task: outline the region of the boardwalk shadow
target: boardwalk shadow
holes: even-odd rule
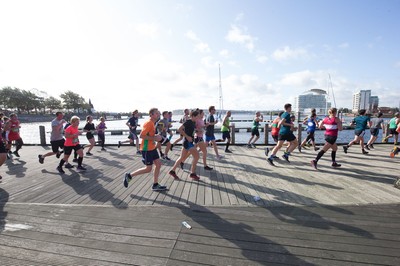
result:
[[[100,184],[98,180],[102,178],[103,174],[99,171],[94,169],[88,169],[88,172],[83,172],[79,173],[73,170],[72,170],[70,175],[65,174],[61,175],[62,181],[66,184],[73,188],[76,193],[82,196],[87,195],[94,201],[103,203],[107,202],[111,202],[114,207],[119,208],[127,208],[128,204],[122,200],[115,198],[113,193],[106,189]],[[112,179],[108,179],[107,183],[113,181]],[[88,176],[88,179],[84,178]]]
[[[9,193],[5,190],[1,188],[0,189],[0,234],[5,228],[5,221],[8,213],[5,211],[4,210],[5,205],[8,201],[9,197]]]
[[[13,175],[18,178],[26,177],[25,176],[25,172],[27,171],[27,167],[25,167],[26,163],[26,161],[18,159],[11,159],[13,160],[8,160],[6,161],[6,165],[7,165],[9,170],[5,172],[11,176]]]

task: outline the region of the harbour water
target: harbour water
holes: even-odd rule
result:
[[[46,133],[46,141],[49,145],[50,141],[51,122],[36,122],[34,123],[22,123],[20,131],[21,136],[26,144],[40,144],[40,139],[39,126],[44,126]],[[250,128],[253,117],[248,115],[236,115],[231,118],[236,128],[243,128],[235,133],[235,144],[243,144],[247,143],[251,135],[245,128]],[[106,121],[107,130],[128,130],[126,125],[127,119],[119,120]],[[111,132],[106,133],[106,144],[116,144],[120,141],[127,140],[128,134],[126,131],[121,135],[111,135]],[[351,130],[344,130],[339,133],[337,143],[349,143],[354,137],[354,130],[350,129]],[[317,130],[315,134],[316,142],[318,144],[324,144],[324,130]],[[181,125],[179,122],[174,122],[172,127],[173,133]],[[264,132],[260,132],[260,138],[257,143],[262,144],[264,140]],[[80,142],[83,144],[89,143],[88,142],[84,134],[80,138]],[[367,140],[370,138],[370,133],[367,129],[364,139]],[[377,141],[379,143],[382,139],[382,129],[380,131]],[[145,117],[139,120],[139,125],[140,125],[149,118]],[[304,129],[302,132],[302,140],[308,135]],[[271,136],[269,136],[269,144],[273,144],[274,142]],[[178,138],[179,134],[174,134],[172,141]],[[221,137],[221,133],[216,132],[216,138]],[[81,121],[80,127],[85,126],[85,121]],[[263,128],[266,122],[262,122],[260,128]],[[97,125],[98,121],[94,119],[94,124]],[[352,118],[348,118],[346,122],[350,122]],[[179,120],[179,117],[174,117],[174,120]]]

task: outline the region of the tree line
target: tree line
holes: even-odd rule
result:
[[[84,98],[78,94],[71,91],[67,91],[58,96],[62,99],[61,100],[51,96],[38,95],[37,90],[30,91],[17,88],[3,87],[0,91],[0,107],[5,110],[11,110],[15,111],[19,114],[24,113],[47,113],[45,112],[53,113],[53,110],[62,110],[71,111],[79,113],[87,110],[90,112],[93,107],[90,102],[86,102]]]

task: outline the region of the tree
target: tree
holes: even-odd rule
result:
[[[80,112],[80,110],[83,109],[87,108],[88,104],[85,102],[84,98],[77,94],[71,91],[68,91],[64,93],[59,96],[63,99],[64,105],[64,107],[67,109],[71,109],[75,111],[76,110],[79,114]]]
[[[54,97],[50,96],[50,97],[45,99],[44,102],[44,106],[50,109],[50,112],[51,114],[54,109],[62,109],[62,104],[61,100],[57,99]]]

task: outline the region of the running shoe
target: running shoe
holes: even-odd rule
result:
[[[181,169],[183,170],[184,168],[184,163],[182,161],[180,164]]]
[[[86,152],[87,157],[88,156],[92,156],[93,154],[90,152]]]
[[[387,143],[388,141],[388,139],[387,138],[383,138],[382,141],[382,143]]]
[[[164,156],[164,160],[165,159],[169,161],[171,160],[168,156]]]
[[[226,148],[225,153],[231,153],[233,152],[228,149],[227,150]]]
[[[343,146],[344,153],[346,153],[347,155],[348,147],[347,146]]]
[[[59,166],[56,168],[60,174],[64,174],[65,173],[61,166]]]
[[[279,157],[275,155],[271,156],[274,158],[272,159],[278,159],[279,161]]]
[[[314,150],[317,151],[321,148],[315,147]]]
[[[265,155],[268,156],[270,150],[267,146],[267,148],[265,148]]]
[[[252,148],[251,144],[247,144],[247,148]]]
[[[158,184],[153,184],[152,186],[152,190],[155,191],[163,191],[167,190],[167,186],[163,186],[157,183]]]
[[[224,157],[221,155],[220,155],[216,156],[217,161],[218,160],[220,160]]]
[[[86,171],[87,169],[85,167],[81,166],[77,166],[77,170],[82,171]]]
[[[118,141],[118,148],[122,147],[121,146],[121,141]]]
[[[102,151],[106,151],[106,149],[105,148],[101,148]]]
[[[17,152],[19,151],[14,151],[13,154],[18,157],[20,157],[19,153]]]
[[[61,155],[61,153],[59,152],[56,153],[56,158],[58,158],[59,159]]]
[[[291,162],[289,160],[289,155],[288,154],[284,154],[283,156],[282,154],[282,158],[284,158],[287,162]]]
[[[214,169],[208,166],[204,166],[204,169],[207,170],[212,170]]]
[[[249,145],[252,147],[250,148],[256,148],[256,147],[253,143]]]
[[[369,147],[373,149],[374,149],[374,148],[373,144],[370,144]]]
[[[43,159],[42,155],[38,155],[39,163],[42,164],[44,163],[44,157]]]
[[[268,163],[272,166],[275,166],[273,162],[273,159],[271,158],[267,158]]]
[[[400,188],[400,177],[398,177],[394,183],[394,187],[399,188]]]
[[[124,178],[123,184],[126,189],[128,187],[128,183],[132,180],[132,176],[131,178],[130,173],[125,173]]]
[[[362,150],[362,154],[368,154],[368,152],[363,149]]]
[[[74,162],[78,162],[78,160],[79,159],[75,158],[71,161]]]
[[[171,144],[170,150],[172,151],[174,146],[174,144]]]
[[[141,155],[142,153],[139,149],[136,153],[136,154]]]
[[[191,178],[195,180],[199,180],[201,178],[197,176],[196,173],[191,173],[190,175],[190,179]]]
[[[65,165],[65,168],[70,169],[75,167],[71,164],[69,163],[68,163]]]
[[[366,150],[370,150],[369,145],[365,145],[364,147]]]
[[[311,166],[317,170],[317,161],[316,160],[312,160],[311,162]]]
[[[335,162],[333,162],[332,165],[332,167],[337,168],[337,167],[341,167],[341,164],[339,164]]]
[[[299,152],[301,153],[302,151],[302,146],[300,144],[298,147]]]
[[[398,147],[394,147],[391,152],[390,155],[391,158],[394,158],[397,153],[398,153],[399,149]]]
[[[176,173],[176,172],[172,170],[170,171],[169,172],[169,176],[170,174],[173,178],[174,177],[175,180],[179,180],[179,178]]]

